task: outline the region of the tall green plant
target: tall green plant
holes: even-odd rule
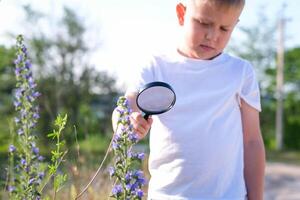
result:
[[[15,167],[16,171],[11,175],[10,184],[8,189],[13,199],[35,199],[41,196],[38,190],[44,172],[41,169],[40,162],[43,158],[39,154],[39,149],[36,145],[36,136],[32,133],[39,117],[38,108],[35,103],[36,98],[41,94],[35,90],[36,84],[32,76],[31,65],[28,55],[27,49],[24,44],[22,35],[17,36],[17,58],[15,61],[16,66],[15,71],[17,81],[15,95],[15,100],[14,102],[15,108],[18,114],[15,118],[17,133],[18,135],[16,148],[14,145],[10,145],[9,150],[11,156],[15,156],[17,160]]]
[[[52,161],[48,166],[49,170],[44,169],[46,164],[43,157],[39,153],[39,149],[37,146],[37,138],[34,132],[39,116],[36,100],[40,95],[40,93],[36,91],[36,84],[33,78],[31,62],[28,57],[27,47],[24,44],[23,36],[19,35],[17,38],[17,43],[16,50],[17,50],[15,63],[16,87],[14,98],[14,105],[17,113],[15,120],[17,135],[16,139],[9,147],[9,179],[7,188],[11,199],[17,200],[32,199],[41,199],[44,186],[49,182],[51,177],[53,177],[54,199],[55,199],[56,194],[66,179],[66,175],[62,174],[62,175],[57,174],[57,170],[66,152],[62,151],[64,143],[61,139],[62,130],[65,128],[67,116],[64,117],[58,116],[55,122],[56,129],[49,136],[56,140],[56,150],[52,151]],[[48,178],[45,181],[45,170]]]

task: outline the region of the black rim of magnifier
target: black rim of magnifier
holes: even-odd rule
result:
[[[151,82],[143,86],[140,90],[138,94],[136,99],[136,103],[139,109],[145,113],[146,115],[150,115],[159,114],[166,112],[171,109],[174,105],[176,101],[176,95],[172,87],[168,84],[164,82],[157,81],[155,82]],[[165,109],[158,112],[155,112],[149,111],[140,107],[138,103],[138,99],[141,94],[147,89],[151,88],[152,87],[156,87],[159,86],[165,87],[169,89],[173,92],[174,96],[174,98],[172,102],[169,107]]]

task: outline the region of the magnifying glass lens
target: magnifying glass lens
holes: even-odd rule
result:
[[[174,99],[174,93],[169,89],[165,87],[159,86],[155,86],[143,91],[140,95],[138,99],[138,104],[145,110],[156,113],[168,109],[171,105]]]
[[[158,114],[160,114],[166,112],[171,109],[174,104],[175,104],[176,96],[174,91],[171,87],[171,86],[166,83],[162,82],[152,82],[147,84],[146,84],[142,90],[138,94],[136,103],[140,110],[144,112],[145,114],[144,118],[147,119],[149,115]]]

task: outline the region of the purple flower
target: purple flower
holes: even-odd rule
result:
[[[22,43],[21,48],[22,52],[25,54],[27,54],[27,49],[25,45],[23,44]]]
[[[126,124],[130,124],[130,116],[127,115],[127,117],[126,115],[124,120]]]
[[[39,153],[39,148],[35,147],[32,147],[32,152],[36,155],[40,154]]]
[[[22,55],[18,55],[16,60],[14,62],[15,65],[17,65],[21,63],[23,59],[23,56]]]
[[[133,175],[133,177],[137,178],[136,179],[141,181],[142,183],[144,180],[143,173],[144,172],[140,170],[136,170]]]
[[[21,118],[24,119],[27,115],[28,114],[26,110],[25,109],[21,109],[20,114],[21,114]]]
[[[108,169],[110,176],[114,176],[115,174],[115,169],[113,167],[109,167]]]
[[[138,177],[142,177],[143,175],[143,171],[139,170],[136,170],[134,174],[134,176]]]
[[[144,195],[143,191],[140,189],[139,188],[136,192],[136,196],[140,198],[142,198]]]
[[[120,148],[120,146],[117,142],[113,141],[112,144],[112,148],[115,150]]]
[[[34,100],[34,98],[32,96],[28,95],[27,94],[26,98],[28,101],[29,102],[33,102]]]
[[[16,117],[13,119],[15,119],[15,123],[18,124],[20,121],[20,119]]]
[[[139,187],[137,186],[139,186],[137,182],[135,182],[135,183],[131,185],[131,190],[134,191]]]
[[[10,145],[9,148],[9,152],[12,153],[16,151],[16,149],[14,145]]]
[[[16,99],[19,99],[17,100],[21,99],[21,98],[24,93],[24,89],[22,88],[18,88],[17,90],[16,88],[15,95]]]
[[[129,183],[125,185],[126,190],[129,191],[132,189],[132,185]]]
[[[143,192],[141,188],[146,182],[143,176],[143,172],[140,170],[131,171],[134,165],[134,160],[140,160],[144,159],[145,155],[144,153],[136,153],[131,151],[133,145],[138,141],[138,137],[133,131],[133,127],[131,123],[130,116],[131,111],[129,107],[129,104],[125,97],[120,97],[118,101],[118,106],[116,109],[119,114],[120,114],[118,122],[118,129],[115,134],[113,140],[112,147],[115,153],[115,167],[114,169],[118,175],[115,176],[118,182],[124,182],[123,184],[115,187],[112,192],[117,199],[120,197],[115,194],[121,195],[120,196],[125,199],[139,199],[143,196]]]
[[[125,114],[124,113],[124,110],[118,107],[117,106],[116,111],[121,115]]]
[[[16,190],[15,186],[8,186],[7,190],[10,192],[12,192]]]
[[[121,185],[115,185],[113,189],[112,190],[112,194],[118,197],[122,192],[123,190]]]
[[[34,128],[36,126],[36,122],[31,122],[29,126],[30,129]]]
[[[14,101],[14,105],[16,109],[17,108],[21,106],[21,102],[17,101]]]
[[[17,112],[17,116],[15,116],[16,129],[19,137],[16,141],[18,142],[18,152],[15,156],[17,160],[16,164],[13,169],[14,174],[16,174],[15,179],[11,180],[12,186],[9,191],[15,190],[14,187],[18,189],[18,194],[17,195],[12,194],[13,199],[18,196],[22,199],[40,199],[40,195],[37,188],[41,183],[42,178],[44,178],[44,172],[39,172],[40,167],[40,163],[43,159],[43,157],[39,155],[39,148],[36,147],[35,142],[36,137],[32,136],[32,129],[36,123],[39,116],[37,107],[34,102],[40,94],[33,89],[36,87],[33,77],[32,66],[28,57],[28,53],[26,47],[23,42],[23,36],[19,35],[17,38],[17,46],[16,44],[17,55],[15,61],[14,60],[15,65],[16,87],[14,95],[14,105]],[[9,145],[9,152],[13,152],[17,150],[13,145]],[[34,155],[27,156],[32,153]],[[11,157],[15,155],[10,154]],[[20,188],[23,191],[19,191]]]
[[[132,173],[131,172],[127,172],[127,174],[125,176],[125,182],[130,182],[130,181],[132,177]]]
[[[35,98],[36,98],[40,96],[41,94],[39,92],[35,92],[31,95]]]
[[[34,183],[35,179],[33,178],[31,178],[28,183],[30,185],[32,185]]]
[[[45,174],[44,172],[39,172],[38,174],[38,178],[41,180],[44,178]]]
[[[38,113],[34,113],[33,116],[34,119],[38,119],[40,117]]]
[[[42,156],[38,156],[38,160],[41,161],[45,160],[44,159],[44,157]]]
[[[146,183],[146,181],[144,177],[140,177],[137,179],[137,183],[140,185],[145,185]]]
[[[128,107],[127,109],[129,110],[127,111],[129,115],[130,114],[132,113],[132,109]]]
[[[29,86],[31,89],[34,89],[36,86],[37,85],[34,81],[32,77],[31,76],[28,80]]]
[[[21,129],[18,130],[18,135],[21,135],[19,136],[24,135],[24,131]]]
[[[20,68],[16,68],[15,70],[15,74],[16,76],[20,76],[21,70]]]
[[[25,166],[27,164],[26,160],[22,158],[20,162],[21,162],[21,165]]]
[[[28,71],[31,67],[31,64],[29,60],[26,60],[25,63],[25,67]]]
[[[133,133],[129,133],[128,136],[129,140],[133,143],[136,143],[138,141],[138,137],[137,134]]]
[[[129,107],[129,103],[127,99],[126,98],[123,102],[122,106],[129,108],[127,107]]]
[[[139,160],[143,160],[145,156],[145,154],[143,153],[139,153],[138,152],[137,157]]]

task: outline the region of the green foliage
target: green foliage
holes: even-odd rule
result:
[[[65,143],[61,138],[62,130],[65,128],[67,120],[67,114],[63,117],[59,115],[58,116],[55,121],[55,123],[56,129],[52,130],[54,131],[46,136],[55,140],[56,140],[56,149],[51,151],[52,156],[51,159],[52,163],[48,165],[49,170],[49,174],[48,177],[53,177],[53,188],[55,193],[57,193],[66,181],[67,179],[67,175],[65,174],[58,174],[57,172],[58,168],[67,152],[66,150],[62,151],[62,149],[65,145]]]
[[[284,76],[286,87],[285,85],[286,96],[285,94],[284,105],[284,142],[286,149],[300,149],[300,137],[299,133],[300,127],[300,73],[300,47],[291,49],[285,52],[285,70],[284,68],[285,76]]]
[[[79,142],[80,149],[81,153],[86,154],[94,154],[99,156],[100,155],[104,154],[108,147],[111,139],[110,137],[99,134],[95,134],[88,137],[86,139]]]
[[[17,82],[16,83],[16,89],[14,97],[14,103],[16,112],[15,117],[16,131],[12,134],[16,135],[16,140],[9,147],[10,164],[8,189],[11,199],[35,199],[41,197],[38,188],[41,183],[40,173],[43,173],[42,168],[39,161],[40,161],[39,149],[36,145],[36,138],[34,134],[34,128],[39,116],[37,111],[36,98],[40,95],[35,89],[36,85],[32,75],[32,70],[30,61],[28,58],[28,54],[27,49],[24,43],[22,35],[18,35],[17,39],[16,48],[15,73]]]
[[[144,193],[141,188],[145,185],[146,181],[144,175],[142,171],[137,169],[136,164],[138,163],[140,164],[144,158],[144,153],[138,153],[133,151],[133,147],[138,141],[137,135],[133,132],[133,128],[131,124],[130,119],[131,110],[129,106],[128,100],[124,97],[120,97],[117,104],[116,113],[118,115],[117,128],[116,128],[112,143],[112,147],[115,155],[114,160],[114,167],[110,169],[110,175],[115,179],[115,183],[113,188],[111,197],[118,200],[128,199],[137,200],[141,200],[144,195]]]
[[[115,79],[104,72],[98,72],[95,68],[88,63],[89,53],[92,51],[90,47],[91,43],[86,42],[85,37],[86,33],[86,29],[82,21],[72,9],[65,8],[63,16],[58,23],[57,26],[51,27],[52,32],[51,37],[40,31],[33,31],[32,36],[28,38],[32,51],[32,60],[36,65],[35,72],[38,76],[38,90],[43,94],[39,100],[41,120],[38,126],[39,132],[48,132],[52,129],[51,124],[58,113],[68,113],[69,117],[69,122],[66,128],[66,141],[70,146],[73,141],[73,126],[76,125],[78,133],[78,140],[85,139],[94,134],[104,134],[111,131],[110,117],[117,97],[119,93],[115,85]],[[46,16],[41,13],[31,15],[35,12],[33,9],[26,7],[29,22],[36,22],[41,18]],[[42,135],[45,144],[47,139]],[[32,20],[32,15],[36,17]]]
[[[15,87],[16,82],[14,76],[14,72],[13,63],[15,55],[15,48],[9,48],[2,46],[0,46],[0,113],[1,117],[0,130],[0,152],[6,152],[7,148],[8,147],[7,142],[9,138],[9,127],[8,125],[10,120],[11,122],[12,115],[14,110],[12,102],[13,98],[12,96],[12,92]]]
[[[290,87],[288,91],[292,91],[299,94],[294,97],[297,98],[299,101],[300,97],[300,93],[299,95],[300,87],[300,47],[299,47],[292,49],[288,50],[285,54],[285,67],[284,71],[285,73],[284,80],[285,78],[285,83]]]
[[[233,45],[230,49],[234,53],[243,58],[250,61],[253,65],[255,69],[260,84],[261,94],[261,102],[263,111],[260,116],[261,124],[261,128],[265,144],[267,148],[273,148],[275,139],[275,119],[276,103],[275,99],[274,92],[275,77],[273,71],[276,65],[275,63],[276,49],[275,35],[276,31],[275,21],[271,21],[265,14],[262,9],[258,14],[258,20],[254,26],[245,27],[241,27],[240,30],[245,37],[243,41],[238,44]],[[265,26],[261,26],[262,23]]]
[[[300,47],[288,50],[285,53],[284,78],[285,86],[284,109],[284,143],[285,149],[293,150],[300,149],[300,137],[299,133],[300,127],[300,70]],[[275,98],[269,101],[267,106],[267,113],[272,113],[274,116],[269,118],[275,123],[276,103]],[[269,92],[275,93],[276,81],[275,79],[276,75],[276,69],[270,69],[266,72],[270,75],[274,77],[271,83],[268,88]],[[275,130],[273,127],[273,133]]]
[[[257,15],[259,16],[258,21],[254,26],[246,28],[242,27],[241,30],[246,39],[231,49],[231,50],[235,50],[234,53],[252,62],[257,72],[260,84],[261,92],[262,113],[261,114],[261,127],[265,143],[268,149],[275,149],[275,127],[276,105],[276,44],[275,37],[277,32],[276,21],[273,21],[265,15],[263,10]],[[300,137],[299,133],[300,127],[300,54],[300,48],[295,48],[286,51],[285,55],[284,78],[285,82],[284,115],[284,148],[293,150],[300,149]]]

